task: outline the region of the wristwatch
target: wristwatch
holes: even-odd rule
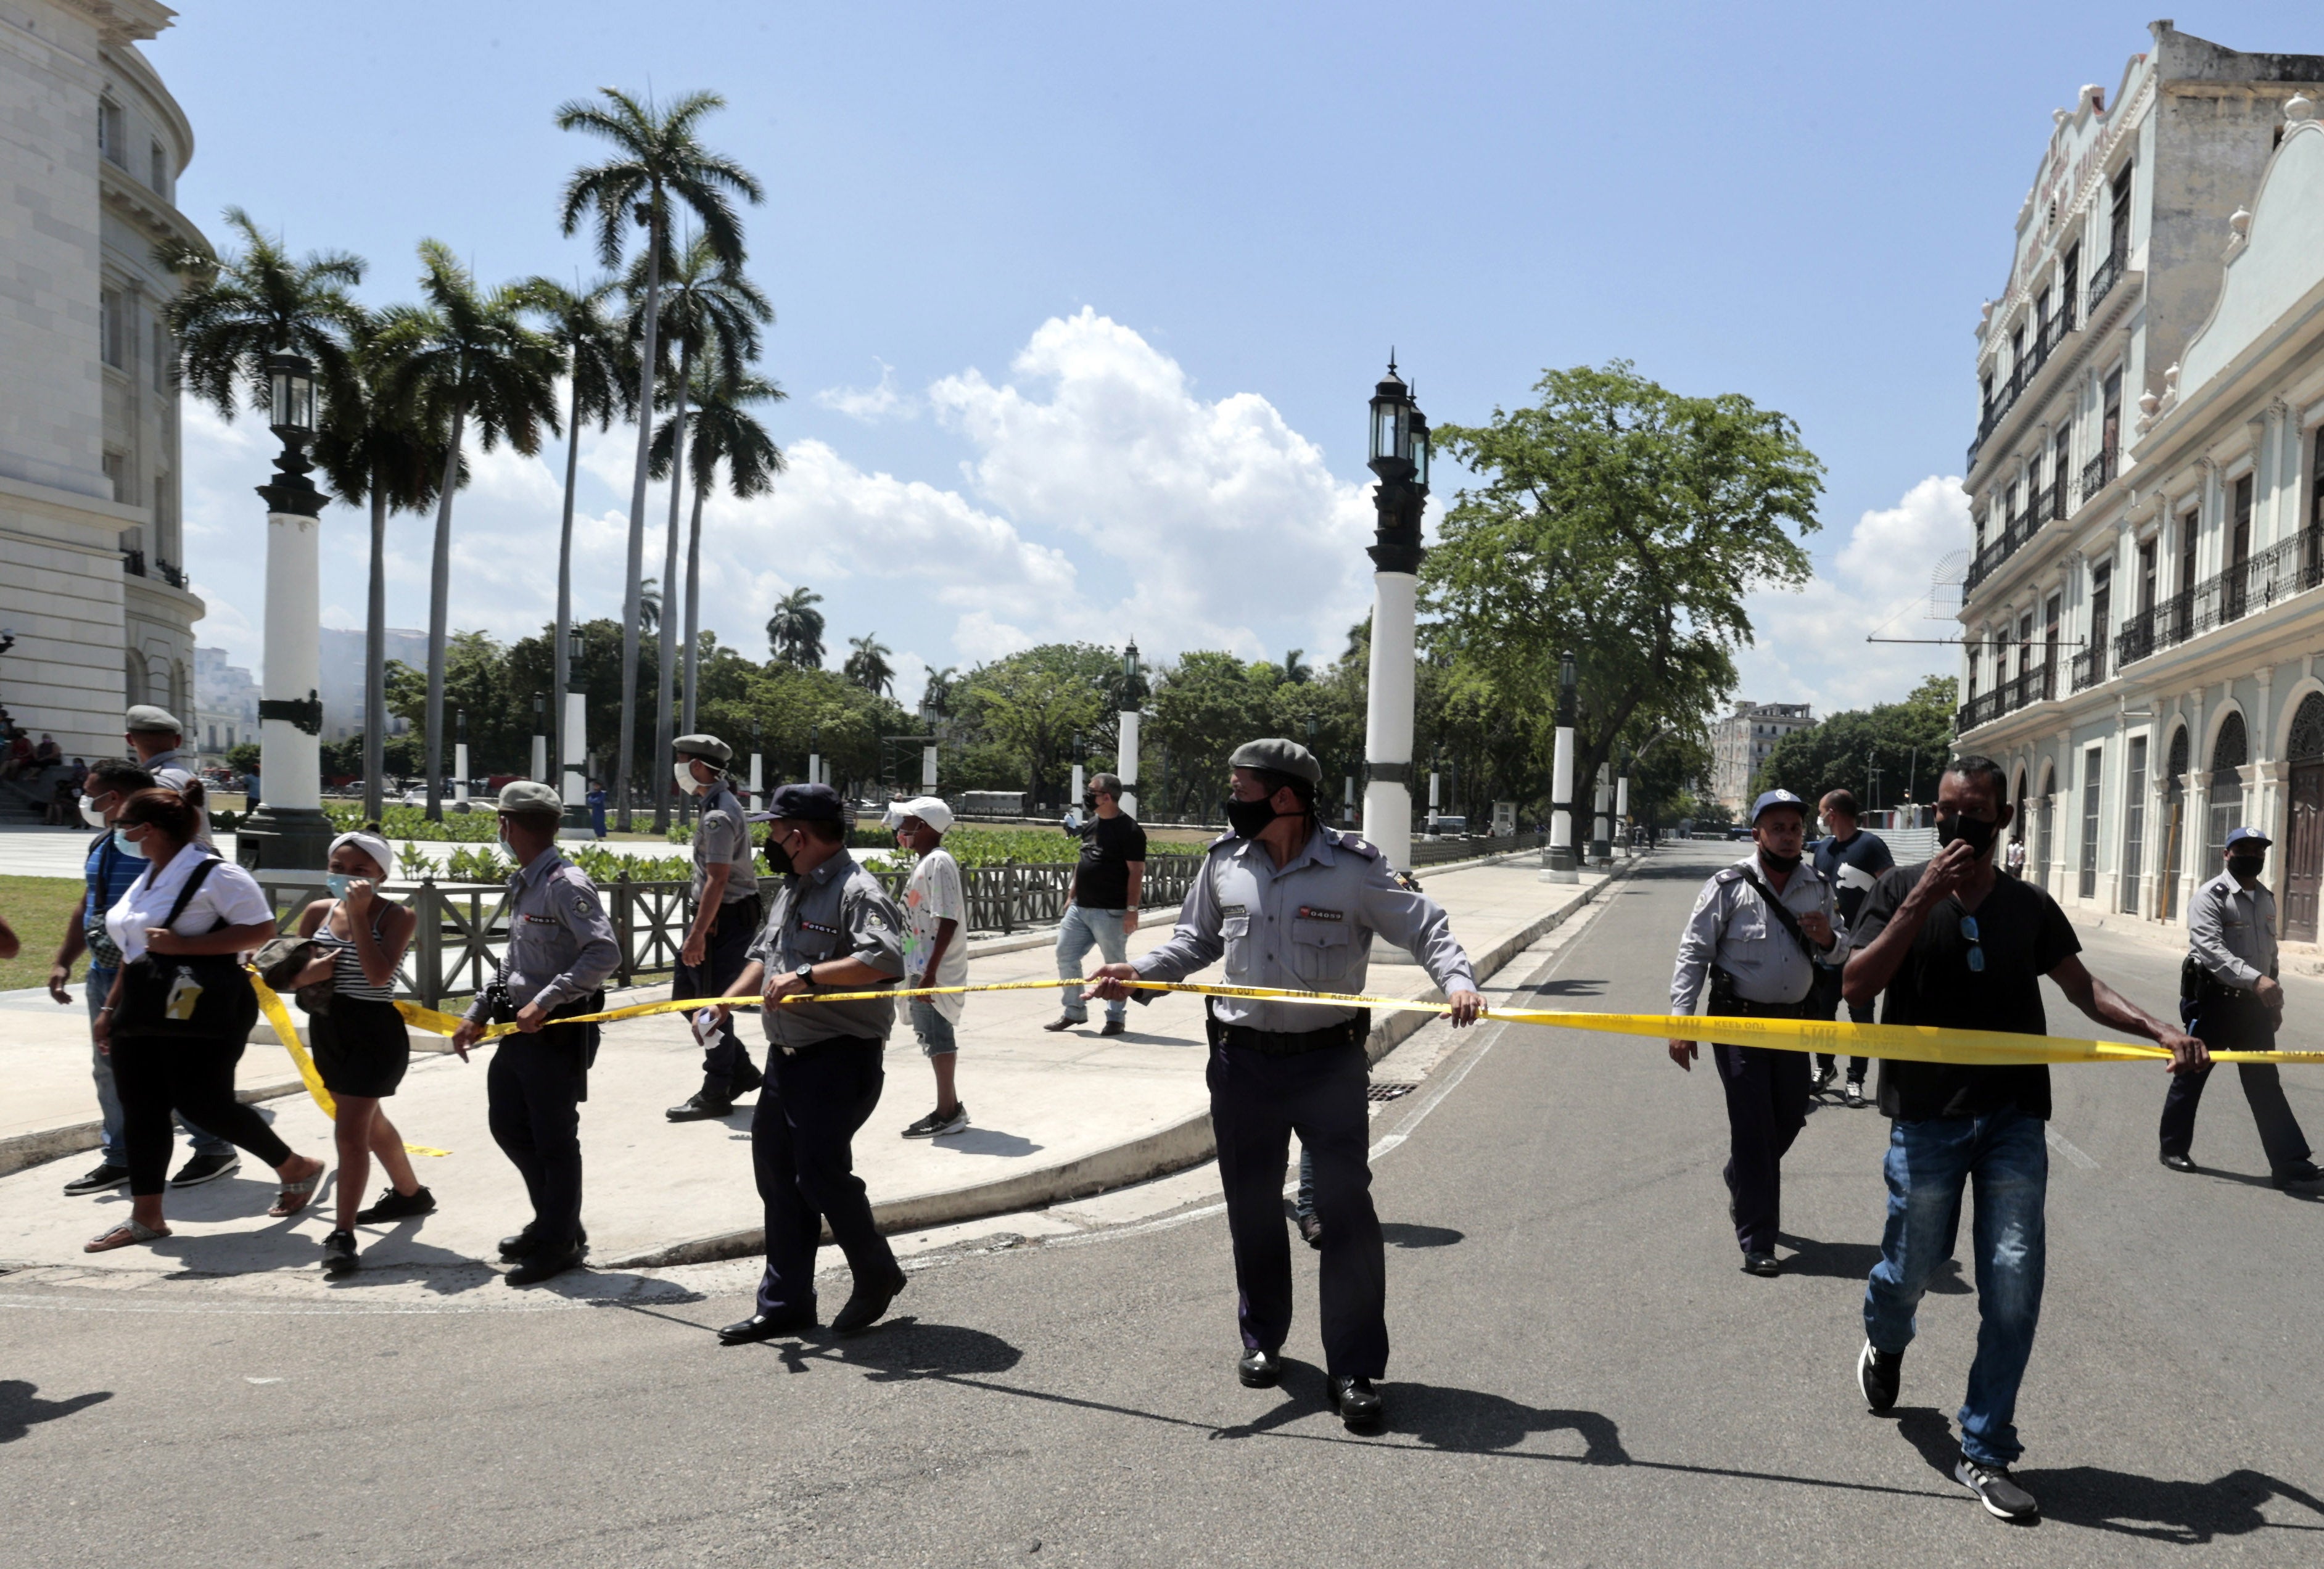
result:
[[[796,967],[794,976],[804,984],[811,986],[815,983],[812,972],[814,967],[813,963],[804,963]]]

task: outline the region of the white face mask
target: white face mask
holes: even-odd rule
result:
[[[699,788],[699,783],[693,772],[693,765],[690,761],[680,761],[673,764],[673,774],[678,789],[683,793],[692,793]]]
[[[106,826],[103,814],[96,806],[92,798],[83,794],[78,800],[78,810],[88,826],[100,828]]]

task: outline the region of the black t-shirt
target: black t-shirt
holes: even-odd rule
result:
[[[1814,867],[1834,885],[1836,904],[1843,919],[1852,928],[1873,881],[1895,866],[1894,857],[1885,841],[1874,833],[1860,831],[1844,844],[1830,836],[1815,844],[1812,851]]]
[[[1144,831],[1126,812],[1109,817],[1093,816],[1078,830],[1082,841],[1073,902],[1084,908],[1121,909],[1128,908],[1128,863],[1146,860],[1147,842]]]
[[[2065,913],[2043,890],[2019,879],[2000,876],[1973,913],[1951,897],[1932,909],[1883,996],[1880,1022],[2046,1035],[2041,978],[2080,949]],[[1882,1059],[1878,1083],[1878,1109],[1893,1120],[1978,1116],[2010,1106],[2046,1121],[2052,1107],[2048,1066],[1965,1066]],[[1861,950],[1878,936],[1923,873],[1924,864],[1891,869],[1878,879],[1851,926],[1850,946]],[[1964,916],[1974,915],[1978,940],[1973,946],[1960,929]],[[1974,946],[1984,952],[1983,972],[1971,971],[1967,955]]]

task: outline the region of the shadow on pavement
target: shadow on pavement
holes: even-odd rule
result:
[[[2324,1533],[2324,1500],[2295,1485],[2255,1470],[2239,1468],[2208,1482],[2152,1478],[2098,1467],[2080,1466],[2052,1469],[2015,1468],[2015,1475],[2039,1501],[2044,1519],[2182,1546],[2203,1546],[2219,1537],[2244,1536],[2267,1528]],[[1960,1451],[1948,1418],[1934,1408],[1916,1407],[1898,1411],[1898,1431],[1935,1471],[1950,1479]],[[2316,1524],[2288,1524],[2268,1520],[2260,1507],[2278,1497],[2297,1503],[2317,1518]]]
[[[1882,1253],[1876,1244],[1822,1241],[1779,1232],[1779,1241],[1798,1251],[1783,1263],[1785,1274],[1865,1280]],[[1932,1273],[1927,1289],[1934,1295],[1968,1295],[1972,1288],[1960,1275],[1958,1259],[1947,1259],[1942,1266]]]
[[[957,1133],[945,1135],[929,1141],[930,1147],[937,1151],[1015,1158],[1029,1156],[1045,1147],[1020,1135],[972,1126]]]
[[[24,1437],[32,1425],[62,1417],[113,1398],[111,1391],[94,1391],[62,1400],[42,1399],[35,1393],[37,1386],[28,1380],[0,1379],[0,1444]]]
[[[1450,1246],[1463,1241],[1465,1233],[1453,1228],[1404,1223],[1383,1223],[1380,1227],[1384,1242],[1389,1246],[1408,1249],[1421,1249]]]
[[[1447,1387],[1398,1381],[1388,1387],[1388,1431],[1406,1434],[1432,1448],[1471,1453],[1512,1449],[1535,1434],[1570,1432],[1579,1436],[1584,1450],[1576,1459],[1588,1464],[1631,1464],[1612,1418],[1586,1409],[1537,1409],[1496,1394]]]
[[[1556,978],[1543,982],[1530,989],[1534,995],[1544,997],[1588,997],[1602,995],[1606,983],[1603,980],[1577,978]]]
[[[1024,1355],[1019,1349],[989,1332],[954,1325],[926,1324],[908,1315],[889,1319],[857,1337],[786,1344],[779,1352],[795,1371],[804,1371],[807,1361],[822,1361],[862,1370],[876,1382],[954,1378],[1005,1372],[1016,1367]]]

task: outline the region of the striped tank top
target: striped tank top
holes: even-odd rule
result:
[[[337,913],[340,906],[337,902],[317,928],[312,940],[331,952],[334,962],[334,995],[368,1001],[392,1001],[394,983],[376,986],[367,978],[352,939],[340,937],[330,930],[330,918]],[[385,946],[379,928],[385,913],[384,905],[376,911],[372,934],[375,943]]]

